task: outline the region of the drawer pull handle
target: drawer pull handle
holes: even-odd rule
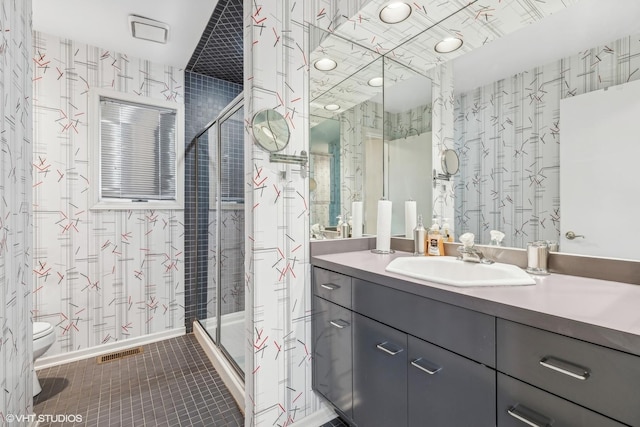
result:
[[[439,367],[427,361],[422,358],[419,358],[411,362],[411,365],[430,375],[433,375],[437,373],[442,370],[442,367]]]
[[[322,284],[320,285],[321,287],[330,291],[335,290],[341,287],[337,285],[332,283],[325,283],[327,284]]]
[[[396,346],[385,341],[385,342],[376,345],[376,348],[390,355],[394,356],[403,351],[404,350],[400,347]]]
[[[343,329],[348,326],[349,326],[349,323],[341,319],[340,319],[333,321],[334,320],[330,321],[330,323],[331,325],[339,329]]]
[[[553,421],[521,405],[517,404],[516,405],[508,409],[507,412],[509,415],[527,425],[533,427],[550,427]]]
[[[543,366],[547,368],[571,377],[581,380],[585,380],[589,377],[590,373],[588,369],[563,361],[562,360],[547,356],[541,359],[539,363]]]

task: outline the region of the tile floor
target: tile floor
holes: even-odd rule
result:
[[[57,416],[82,415],[82,423],[40,423],[40,427],[57,426],[125,426],[196,426],[235,427],[243,425],[244,418],[230,393],[223,383],[192,334],[144,346],[143,354],[100,364],[93,358],[41,370],[37,372],[43,390],[34,400],[34,413]]]

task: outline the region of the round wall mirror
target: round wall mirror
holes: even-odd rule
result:
[[[252,134],[255,141],[262,148],[269,152],[277,152],[282,150],[288,145],[290,137],[290,131],[285,118],[277,111],[271,109],[259,110],[253,117],[252,122]]]
[[[441,159],[441,164],[443,172],[448,175],[452,175],[456,174],[459,170],[459,158],[455,150],[451,149],[446,149],[442,152]]]

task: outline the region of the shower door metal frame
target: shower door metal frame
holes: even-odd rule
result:
[[[221,341],[221,319],[222,315],[221,282],[221,265],[220,261],[221,247],[222,242],[220,230],[222,202],[222,170],[221,166],[222,160],[221,124],[232,116],[244,107],[244,95],[242,91],[235,99],[225,107],[215,119],[206,126],[204,130],[195,137],[199,138],[215,126],[216,130],[216,190],[215,194],[216,200],[216,247],[215,251],[216,261],[215,277],[216,283],[216,333],[214,339],[215,344],[244,382],[245,376],[244,371],[236,362],[225,348]],[[197,177],[198,163],[196,158],[196,175]],[[209,146],[211,147],[211,141],[208,139]],[[196,242],[198,242],[198,237],[196,233]]]

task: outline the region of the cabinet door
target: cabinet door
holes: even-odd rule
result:
[[[408,347],[408,399],[409,425],[417,427],[430,426],[436,427],[465,426],[496,426],[496,374],[493,369],[411,336],[409,336]]]
[[[353,312],[354,339],[353,344],[354,365],[353,369],[354,379],[353,409],[354,421],[360,427],[367,427],[388,426],[401,427],[407,425],[407,334]]]
[[[314,389],[320,393],[349,418],[353,417],[352,410],[352,355],[351,351],[352,337],[351,312],[347,309],[318,297],[314,297],[314,305],[313,332],[314,336],[313,355],[313,381]]]

